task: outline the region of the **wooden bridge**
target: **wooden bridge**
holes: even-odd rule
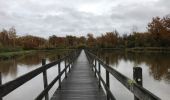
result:
[[[84,52],[82,52],[78,58],[74,63],[73,67],[70,74],[69,74],[67,79],[64,79],[61,85],[61,88],[58,88],[56,92],[54,94],[51,100],[105,100],[106,96],[103,91],[102,88],[98,88],[98,81],[96,77],[95,78],[93,71],[92,73],[92,68],[90,68],[90,65]]]
[[[119,72],[115,70],[109,66],[109,60],[107,57],[105,62],[103,61],[98,57],[89,51],[85,50],[75,50],[66,56],[61,58],[58,55],[58,60],[48,64],[45,63],[45,60],[42,60],[42,66],[14,80],[4,84],[1,84],[1,76],[0,79],[0,100],[2,100],[4,96],[5,96],[28,81],[41,73],[43,73],[44,86],[44,90],[34,99],[37,100],[41,100],[45,97],[45,100],[49,100],[49,98],[48,91],[52,88],[54,84],[58,81],[59,85],[57,89],[53,95],[50,100],[116,100],[116,99],[110,90],[110,83],[109,76],[112,75],[119,81],[130,91],[134,94],[134,99],[137,100],[161,100],[161,99],[142,87],[142,72],[141,68],[137,67],[134,68],[134,80],[132,80],[128,78]],[[48,84],[47,79],[47,69],[48,69],[54,66],[54,65],[58,65],[58,74],[57,76],[52,82]],[[101,65],[106,71],[106,81],[102,79],[101,72]],[[65,66],[65,67],[61,72],[61,62],[64,62]],[[62,81],[61,77],[64,73],[65,77]]]

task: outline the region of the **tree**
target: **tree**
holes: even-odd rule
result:
[[[163,17],[162,19],[158,17],[153,18],[152,20],[153,21],[149,23],[148,26],[148,30],[151,34],[153,37],[155,44],[155,46],[170,46],[170,16],[165,16],[167,17]]]
[[[76,47],[78,43],[77,42],[77,37],[71,35],[67,35],[69,36],[66,36],[66,43],[67,47],[73,48],[71,47]]]
[[[116,47],[118,40],[116,39],[118,39],[117,35],[118,35],[116,31],[116,33],[114,32],[107,32],[105,36],[104,35],[106,43],[106,47]]]
[[[87,43],[88,47],[94,48],[96,44],[96,41],[92,33],[88,33],[87,36]]]
[[[15,47],[16,35],[16,31],[14,27],[11,27],[8,32],[9,37],[12,43],[13,44],[11,45]]]
[[[54,47],[52,48],[58,47],[56,48],[61,47],[62,47],[62,48],[66,46],[66,38],[64,37],[57,37],[56,35],[52,35],[51,37],[50,35],[48,42],[49,40],[49,43],[50,47]]]
[[[3,46],[9,46],[10,42],[9,36],[8,35],[8,31],[4,29],[2,30],[4,31],[0,32],[0,41]]]
[[[18,38],[18,42],[20,46],[21,46],[25,49],[35,49],[43,47],[45,45],[46,41],[44,38],[36,37],[37,36],[26,35],[28,36],[23,36]]]

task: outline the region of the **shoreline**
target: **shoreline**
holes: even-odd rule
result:
[[[170,53],[170,47],[135,47],[133,48],[100,48],[100,50],[107,50],[120,51],[128,52],[141,53]]]
[[[1,52],[0,55],[0,60],[3,60],[15,58],[15,57],[24,55],[29,54],[33,52],[35,52],[35,50],[24,50],[22,51],[7,52]]]
[[[10,51],[6,52],[8,51],[0,52],[0,60],[5,60],[14,58],[19,56],[23,56],[28,54],[33,53],[40,51],[48,52],[49,51],[68,51],[73,49],[33,49],[31,50],[26,50],[14,51]]]

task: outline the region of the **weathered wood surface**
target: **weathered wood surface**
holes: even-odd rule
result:
[[[99,58],[95,55],[88,51],[86,51],[86,53],[90,59],[97,60],[97,62],[101,64],[104,69],[105,69],[113,76],[121,83],[130,91],[138,98],[141,100],[161,100],[161,99],[146,89],[142,87],[138,84],[121,73],[117,71],[106,63],[104,62]],[[91,62],[92,66],[96,66],[92,63]],[[104,83],[103,80],[100,81],[103,83]],[[104,85],[106,88],[104,89],[108,88]],[[103,78],[100,78],[100,75],[99,78],[101,79]]]
[[[89,63],[85,54],[83,50],[77,60],[74,64],[70,74],[68,74],[67,78],[63,80],[62,84],[61,85],[61,89],[58,88],[52,97],[51,100],[106,100],[106,94],[105,96],[103,89],[98,87],[98,82],[96,77],[94,77],[94,73],[91,69]]]
[[[79,54],[79,50],[74,50],[76,51],[71,51],[67,56],[63,57],[62,58],[57,60],[57,61],[52,62],[48,64],[45,64],[45,62],[42,63],[44,64],[40,67],[34,70],[23,75],[19,77],[14,80],[13,80],[1,85],[0,83],[0,98],[1,98],[5,96],[22,85],[27,82],[41,73],[43,73],[44,83],[45,83],[44,86],[45,89],[38,95],[37,100],[41,100],[41,98],[43,98],[46,93],[47,95],[47,93],[55,83],[61,76],[64,73],[65,69],[48,85],[47,83],[46,70],[54,66],[55,65],[60,64],[61,62],[69,59],[72,58],[72,61],[71,59],[69,63],[66,67],[68,68],[70,65],[74,60],[75,59],[76,59]]]

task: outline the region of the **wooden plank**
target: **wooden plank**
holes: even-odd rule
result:
[[[59,79],[62,75],[67,69],[69,67],[70,63],[65,67],[67,68],[64,68],[61,72],[61,74],[60,72],[58,76],[57,74],[57,76],[44,90],[34,99],[37,100],[42,100],[42,99],[44,96],[52,87],[57,81],[58,79],[59,81]]]
[[[102,77],[101,76],[100,72],[101,71],[97,71],[97,74],[99,82],[101,81],[101,83],[102,83],[107,94],[106,98],[107,96],[107,99],[116,100],[109,88],[106,84]],[[94,68],[96,71],[97,69],[93,63],[91,63],[90,66]],[[89,56],[86,57],[90,60]],[[98,69],[100,70],[100,68]],[[109,99],[108,97],[109,95]],[[100,88],[100,87],[99,86],[99,88]]]
[[[64,73],[66,69],[65,69],[58,75],[57,76],[48,86],[49,87],[47,87],[38,95],[39,96],[34,99],[37,100],[42,100],[42,99],[44,96],[52,87],[56,82],[58,79],[59,81],[59,79],[63,73]]]
[[[106,69],[106,85],[110,90],[110,82],[109,73]],[[109,64],[109,59],[110,58],[106,57],[106,64],[110,65]],[[110,99],[108,93],[107,94],[107,100],[109,100]]]
[[[68,55],[60,59],[58,59],[58,60],[42,66],[34,70],[19,77],[14,80],[8,82],[4,84],[0,85],[0,98],[4,97],[5,96],[14,90],[30,80],[38,75],[43,72],[50,68],[59,63],[65,59],[70,57],[71,56],[73,55],[71,54]]]
[[[0,97],[2,97],[6,95],[14,90],[25,83],[38,75],[48,69],[60,62],[62,59],[59,60],[54,62],[44,65],[43,66],[32,71],[24,75],[17,78],[16,79],[1,85],[0,88]]]
[[[2,85],[2,80],[1,71],[0,74],[0,85]],[[2,100],[2,97],[0,97],[0,100]]]
[[[58,68],[58,74],[62,73],[61,72],[61,68],[60,63],[59,61]],[[61,77],[59,77],[59,88],[61,88]],[[58,55],[58,59],[60,59],[60,55]]]
[[[48,86],[48,87],[45,88],[41,93],[35,98],[35,100],[42,100],[45,94],[52,88],[53,85],[56,83],[57,80],[59,80],[64,72],[66,72],[67,68],[70,67],[70,64],[72,64],[72,62],[74,62],[74,60],[77,58],[80,52],[77,52],[77,54],[76,55],[72,55],[73,56],[72,58],[74,59],[69,62],[68,65],[65,65],[65,68],[58,75]],[[59,90],[61,87],[59,87]],[[71,56],[69,58],[71,57]],[[60,85],[61,86],[61,85]]]
[[[133,67],[133,78],[137,84],[141,86],[142,88],[143,84],[142,73],[142,68],[138,67]],[[134,100],[139,100],[135,95],[134,96]]]
[[[88,61],[84,52],[82,51],[80,56],[78,58],[73,65],[71,72],[71,73],[68,74],[67,79],[62,80],[61,89],[57,89],[55,93],[53,95],[51,99],[52,100],[106,100],[106,96],[103,90],[101,90],[103,89],[98,87],[98,81],[91,69]]]
[[[46,69],[43,73],[43,79],[44,85],[44,89],[48,86],[47,75],[47,71]],[[42,66],[46,64],[46,59],[42,59]],[[49,100],[49,96],[47,91],[47,94],[45,96],[45,100]]]
[[[94,58],[92,59],[97,59],[98,62],[112,75],[121,83],[130,91],[138,98],[142,100],[161,100],[161,99],[149,91],[135,83],[134,81],[126,77],[126,76],[119,72],[114,69],[107,64],[105,63],[95,55],[91,53],[88,51],[85,52],[89,54],[86,55],[88,55],[92,58],[90,59]]]

